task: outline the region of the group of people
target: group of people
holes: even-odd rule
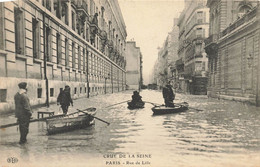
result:
[[[18,84],[19,90],[15,95],[14,97],[15,105],[15,116],[19,125],[20,136],[20,140],[19,143],[22,144],[26,143],[27,141],[27,135],[29,131],[29,125],[32,114],[32,110],[31,108],[29,99],[27,93],[27,84],[26,82],[22,82]],[[57,101],[57,103],[59,106],[60,104],[63,111],[63,114],[67,114],[69,105],[71,104],[73,107],[73,103],[70,92],[70,87],[67,85],[66,85],[64,90],[61,91],[58,96]]]
[[[169,81],[168,84],[166,84],[163,88],[162,92],[166,108],[167,107],[174,107],[174,105],[173,101],[175,98],[175,94]],[[132,96],[132,100],[131,102],[132,104],[136,104],[142,102],[142,96],[139,95],[139,92],[135,91],[134,91]]]
[[[26,143],[27,139],[27,135],[29,131],[29,125],[32,114],[32,110],[30,104],[29,99],[27,95],[27,84],[26,82],[22,82],[18,84],[19,90],[15,95],[14,97],[15,105],[15,116],[19,125],[20,135],[20,139],[19,143],[22,144]],[[71,97],[70,90],[70,86],[66,85],[64,90],[61,91],[58,96],[57,101],[57,105],[61,105],[62,111],[63,109],[63,114],[67,114],[70,103],[73,107],[73,101]],[[175,95],[170,84],[168,83],[163,89],[163,91],[162,91],[165,104],[166,107],[174,107],[173,99],[174,100],[175,99]],[[139,93],[138,91],[134,91],[132,96],[132,100],[131,103],[134,104],[142,102],[143,104],[142,97]]]

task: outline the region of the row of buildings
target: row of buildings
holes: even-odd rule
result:
[[[208,70],[207,65],[208,61],[207,56],[204,49],[204,39],[208,37],[209,25],[209,10],[206,6],[206,0],[194,0],[192,1],[185,1],[185,7],[179,17],[174,19],[174,24],[172,30],[168,35],[164,43],[163,47],[159,48],[158,57],[154,70],[154,82],[161,87],[164,84],[169,81],[169,80],[173,82],[174,88],[178,91],[185,92],[193,94],[207,94],[207,74]]]
[[[89,97],[97,94],[118,92],[126,89],[126,50],[127,44],[126,39],[127,35],[125,23],[117,0],[16,0],[18,1],[0,2],[0,111],[11,111],[14,107],[13,95],[18,91],[17,83],[24,81],[28,83],[28,96],[31,98],[30,103],[34,106],[56,102],[57,96],[65,85],[69,85],[71,89],[72,98]]]
[[[165,71],[165,78],[172,80],[176,89],[185,92],[193,94],[206,94],[211,97],[250,102],[260,106],[260,63],[260,54],[259,50],[260,32],[260,13],[259,2],[254,0],[186,0],[184,9],[178,19],[178,35],[174,35],[174,40],[179,43],[178,51],[167,56],[177,60],[173,62],[165,61],[160,61],[170,49],[164,46],[159,52],[157,62],[166,63],[167,69],[162,70],[154,67],[154,76],[164,74],[160,71]],[[162,86],[163,79],[160,79],[162,83],[158,79],[152,81]],[[170,34],[164,43],[168,43]]]

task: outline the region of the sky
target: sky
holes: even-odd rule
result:
[[[127,42],[133,39],[136,43],[137,47],[140,47],[143,57],[143,68],[144,84],[149,84],[149,76],[151,73],[155,62],[158,56],[158,47],[162,47],[165,40],[168,34],[172,30],[173,24],[173,20],[179,16],[184,7],[184,0],[118,0],[124,20],[126,25],[127,35]]]

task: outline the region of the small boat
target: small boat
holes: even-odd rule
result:
[[[135,109],[144,108],[145,103],[143,102],[132,103],[131,101],[129,102],[128,103],[128,109]]]
[[[50,135],[60,133],[62,133],[78,129],[81,129],[89,126],[94,125],[95,121],[94,117],[93,117],[96,113],[96,108],[91,108],[87,109],[87,112],[83,112],[79,111],[66,115],[63,115],[60,117],[51,118],[46,120],[47,128],[47,134]]]
[[[188,110],[188,103],[184,102],[185,103],[177,103],[179,104],[175,103],[175,105],[174,103],[175,107],[167,107],[164,105],[156,106],[152,108],[153,114],[154,115],[160,115],[164,114],[177,113],[182,112]]]

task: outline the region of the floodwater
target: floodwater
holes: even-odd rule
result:
[[[30,132],[28,136],[28,143],[22,146],[18,144],[19,134],[17,127],[13,127],[0,130],[0,167],[5,166],[67,166],[106,167],[110,166],[117,167],[133,166],[148,167],[203,166],[207,167],[210,166],[260,166],[260,108],[238,102],[213,99],[206,96],[201,96],[177,94],[176,98],[176,102],[188,102],[191,108],[195,108],[182,113],[154,116],[153,117],[151,108],[154,106],[146,102],[144,109],[128,110],[126,102],[107,108],[106,106],[125,101],[130,99],[132,92],[125,92],[97,96],[86,99],[79,99],[74,101],[74,107],[70,107],[70,112],[76,111],[77,108],[83,109],[89,107],[97,107],[97,117],[110,122],[109,127],[104,123],[97,120],[95,126],[84,129],[74,131],[50,136],[46,135],[46,127],[45,122],[36,122],[30,124]],[[149,90],[143,90],[141,95],[145,101],[161,104],[163,103],[161,92]],[[13,116],[2,117],[1,118],[1,124],[9,123],[15,121]],[[17,163],[6,162],[9,157],[14,157],[18,159]],[[49,110],[53,109],[57,113],[59,110],[58,106],[52,105]],[[36,109],[33,116],[36,116],[37,111]],[[200,109],[204,111],[198,111],[194,109]]]

